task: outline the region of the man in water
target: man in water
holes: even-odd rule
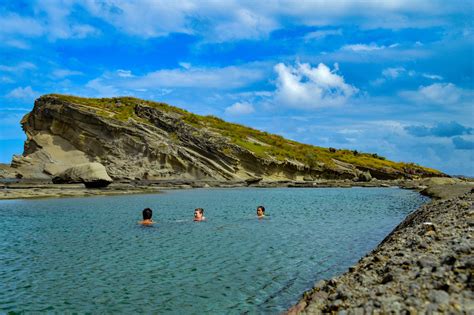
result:
[[[142,211],[143,219],[142,221],[139,221],[140,224],[145,225],[152,225],[154,223],[152,219],[152,210],[150,208],[146,208]]]
[[[265,216],[265,208],[262,206],[258,206],[257,209],[257,217],[260,218],[264,218]]]
[[[204,213],[204,209],[200,208],[196,208],[194,211],[194,221],[201,221],[205,220]]]

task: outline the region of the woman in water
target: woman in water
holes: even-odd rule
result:
[[[200,208],[196,208],[194,211],[194,221],[203,221],[205,220],[204,213],[204,209]]]

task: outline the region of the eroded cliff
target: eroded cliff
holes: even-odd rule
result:
[[[250,128],[225,122],[213,116],[199,116],[169,105],[130,98],[91,99],[60,95],[46,95],[36,99],[34,109],[22,119],[22,125],[27,137],[23,155],[13,157],[12,166],[20,176],[31,178],[47,178],[67,168],[81,163],[98,162],[104,165],[112,178],[119,179],[150,179],[242,180],[261,177],[265,180],[291,180],[348,179],[366,181],[372,178],[386,179],[440,176],[438,171],[421,167],[415,164],[395,163],[373,154],[360,153],[356,151],[329,149],[302,144]]]

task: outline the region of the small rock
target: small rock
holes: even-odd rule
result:
[[[430,301],[440,304],[445,304],[449,303],[449,299],[450,297],[448,293],[442,290],[435,290],[430,292],[429,297]]]
[[[444,257],[442,261],[442,264],[450,265],[454,265],[455,261],[456,263],[456,258],[454,256],[450,255],[449,255],[445,257]]]
[[[426,268],[429,267],[431,268],[435,266],[437,264],[434,261],[424,257],[422,257],[417,261],[417,265],[422,268]]]
[[[385,284],[394,280],[394,278],[392,274],[390,273],[386,275],[385,275],[381,282],[381,284]]]

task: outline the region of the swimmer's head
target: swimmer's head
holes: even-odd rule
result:
[[[151,220],[152,216],[152,210],[150,208],[146,208],[142,211],[143,219],[144,220]]]
[[[262,206],[258,206],[257,209],[257,216],[259,217],[263,217],[265,214],[265,208]]]
[[[196,208],[194,211],[194,219],[195,221],[199,221],[203,219],[204,211],[204,209],[202,208]]]

